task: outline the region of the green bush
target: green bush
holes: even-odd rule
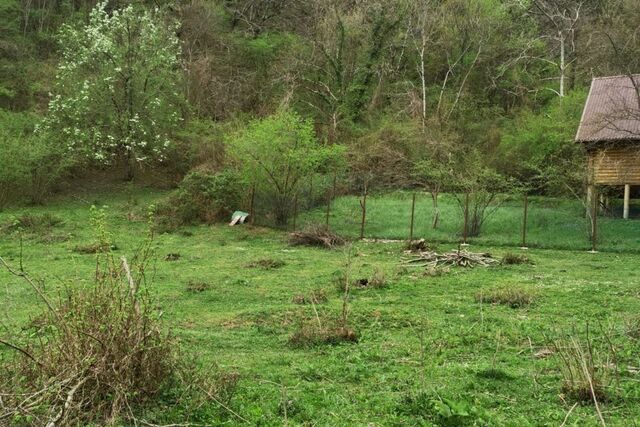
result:
[[[51,190],[60,180],[73,163],[73,159],[55,139],[45,135],[34,135],[34,129],[40,118],[36,115],[24,113],[14,113],[0,110],[0,126],[3,130],[0,140],[0,208],[21,200],[28,201],[32,203],[42,203]]]
[[[18,161],[22,147],[21,142],[16,139],[8,137],[4,137],[0,139],[0,151],[3,155],[0,155],[0,208],[6,207],[6,205],[19,198],[23,189],[27,182],[27,177],[28,171],[24,162]]]
[[[211,223],[228,218],[233,211],[240,208],[243,201],[244,187],[242,180],[236,173],[230,170],[217,173],[212,173],[204,171],[192,171],[186,176],[177,189],[159,208],[159,213],[166,225],[184,225],[202,222]]]

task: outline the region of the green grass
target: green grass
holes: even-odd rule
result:
[[[359,343],[294,349],[288,342],[300,318],[313,316],[313,306],[292,303],[293,296],[324,288],[329,302],[315,307],[322,316],[338,316],[342,302],[335,285],[336,273],[345,269],[346,251],[287,246],[285,233],[266,229],[222,225],[189,227],[156,237],[151,290],[163,312],[163,317],[184,348],[206,372],[214,362],[224,370],[238,370],[242,379],[229,407],[255,425],[284,425],[283,395],[285,395],[288,425],[348,426],[465,425],[518,426],[560,425],[573,403],[561,394],[562,381],[559,363],[554,357],[536,358],[534,353],[549,346],[552,338],[569,333],[584,336],[585,322],[589,320],[600,351],[605,347],[599,325],[610,332],[620,369],[619,380],[609,389],[610,400],[600,404],[608,426],[627,426],[640,421],[640,377],[634,367],[640,366],[640,341],[625,333],[629,322],[640,310],[638,256],[631,253],[587,253],[579,235],[572,242],[580,251],[530,249],[527,254],[534,264],[468,269],[451,268],[451,272],[433,278],[401,266],[402,243],[354,243],[351,278],[371,278],[377,270],[384,272],[387,287],[353,289],[350,321],[359,336]],[[46,279],[47,292],[54,295],[65,286],[90,285],[96,255],[74,253],[73,248],[93,242],[88,201],[74,200],[48,206],[0,212],[0,225],[26,212],[36,215],[48,213],[64,221],[33,234],[25,231],[23,263],[30,273]],[[108,206],[109,227],[115,238],[117,256],[131,256],[144,237],[147,205],[163,194],[145,191],[99,198],[99,204]],[[24,326],[41,308],[31,290],[5,271],[0,271],[0,336],[7,339],[10,330]],[[368,236],[406,238],[408,198],[404,195],[372,199]],[[510,233],[501,232],[500,221],[518,223],[515,206],[511,215],[497,216],[487,227],[487,235],[474,241],[471,250],[489,251],[498,259],[509,251]],[[518,308],[477,302],[477,295],[512,286],[532,292],[536,303]],[[204,424],[245,425],[212,402],[190,420]],[[331,224],[341,231],[357,234],[356,213],[343,216],[356,199],[338,199]],[[184,422],[183,414],[168,401],[159,401],[157,410],[145,418],[158,423]],[[15,264],[19,261],[20,247],[15,230],[0,235],[0,256]],[[566,425],[583,426],[600,425],[592,405],[577,405]],[[451,239],[455,225],[453,204],[444,210],[441,240]],[[421,200],[418,211],[422,218],[420,235],[427,237],[428,200]],[[249,263],[267,259],[282,261],[277,268],[249,268]],[[580,216],[561,212],[555,226]],[[192,292],[188,284],[207,283],[205,290]],[[391,206],[405,206],[394,222]],[[548,231],[549,238],[561,245],[564,239]],[[181,255],[177,261],[164,261],[170,252]],[[631,234],[635,220],[621,225]],[[634,249],[630,237],[620,249]],[[10,350],[0,347],[0,357],[6,357]],[[554,217],[549,205],[545,219]],[[441,243],[443,251],[456,245]]]
[[[589,222],[584,216],[584,209],[579,201],[538,197],[530,197],[527,233],[527,246],[534,248],[544,248],[578,250],[588,250],[591,246],[588,238]],[[389,194],[369,195],[367,202],[367,217],[365,236],[371,238],[396,239],[408,239],[410,226],[411,202],[411,193],[397,192]],[[439,201],[441,214],[439,227],[434,231],[431,226],[433,212],[431,198],[422,192],[417,198],[415,212],[414,236],[429,241],[455,243],[461,240],[463,221],[462,211],[456,199],[450,194],[441,195]],[[510,199],[488,218],[479,236],[467,239],[472,244],[521,247],[522,235],[523,211],[522,199]],[[598,217],[598,251],[625,251],[640,252],[640,219],[622,220],[617,208],[614,212],[618,217]],[[348,196],[336,199],[331,208],[330,225],[335,231],[346,236],[359,237],[361,217],[360,198]],[[301,216],[300,222],[325,222],[326,207],[321,207]]]

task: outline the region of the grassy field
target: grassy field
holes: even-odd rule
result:
[[[527,247],[579,250],[591,249],[588,234],[590,224],[584,216],[584,209],[580,201],[537,197],[531,197],[529,202]],[[409,235],[412,193],[397,192],[389,194],[369,195],[367,202],[367,218],[365,236],[370,238],[407,239]],[[423,237],[427,240],[454,243],[460,241],[463,224],[463,215],[459,204],[452,195],[446,194],[440,196],[441,221],[437,229],[433,230],[431,226],[433,211],[430,195],[422,193],[417,197],[415,213],[414,236]],[[522,239],[523,201],[519,198],[507,201],[488,218],[479,236],[468,239],[472,243],[496,246],[520,246]],[[640,220],[622,220],[621,207],[616,205],[613,213],[616,217],[602,216],[598,218],[598,251],[640,251]],[[330,224],[338,232],[346,236],[359,237],[361,216],[360,198],[350,196],[338,198],[332,205]],[[301,222],[325,222],[326,207],[321,207],[301,217]],[[632,206],[632,215],[640,208]]]
[[[354,280],[385,272],[386,287],[354,289],[351,295],[349,323],[359,336],[359,343],[297,348],[288,343],[301,319],[314,319],[313,306],[293,304],[293,296],[324,288],[329,302],[316,306],[322,319],[335,318],[341,310],[341,295],[335,287],[335,277],[345,270],[347,251],[288,246],[285,233],[261,228],[217,226],[188,227],[157,237],[151,289],[167,324],[205,372],[215,363],[223,370],[239,372],[241,380],[229,407],[249,422],[244,422],[213,402],[200,408],[189,420],[169,399],[159,401],[155,410],[143,416],[156,423],[189,422],[202,425],[417,426],[431,425],[552,426],[578,426],[601,425],[593,404],[574,405],[574,401],[562,388],[561,361],[556,355],[546,354],[553,341],[570,335],[584,344],[589,321],[598,373],[615,376],[606,389],[607,400],[599,403],[607,426],[626,426],[640,423],[640,342],[638,337],[640,302],[638,255],[631,253],[588,254],[578,211],[562,212],[540,205],[535,212],[546,216],[532,219],[531,239],[579,251],[530,249],[526,254],[535,264],[466,269],[456,267],[441,275],[425,275],[423,270],[403,267],[401,244],[354,242],[350,270]],[[47,291],[53,295],[64,286],[90,285],[96,256],[76,253],[74,247],[92,242],[94,234],[89,222],[91,204],[105,205],[118,255],[130,256],[143,239],[147,206],[162,196],[159,192],[137,192],[87,200],[62,201],[43,207],[0,212],[0,224],[9,224],[22,213],[51,214],[63,223],[34,231],[26,230],[23,259],[27,271],[46,279]],[[30,289],[4,271],[0,271],[1,337],[26,324],[41,309]],[[371,199],[368,236],[406,238],[410,200],[405,196]],[[515,206],[488,224],[485,235],[473,241],[472,251],[487,251],[500,258],[509,251],[518,220]],[[335,228],[350,235],[358,234],[354,198],[338,199],[331,222]],[[640,250],[636,222],[610,221],[622,243],[610,244],[611,250]],[[533,301],[520,308],[488,302],[495,290],[516,289]],[[20,252],[17,234],[5,231],[0,237],[0,256],[17,263]],[[452,203],[447,202],[437,239],[455,241]],[[427,227],[429,212],[427,199],[419,201],[417,236],[435,236]],[[284,262],[279,268],[252,267],[252,263],[264,259]],[[189,282],[206,282],[208,288],[198,293],[188,290]],[[181,255],[177,261],[164,260],[169,253]],[[0,357],[7,357],[10,351],[0,347]],[[440,243],[441,251],[456,245]],[[615,359],[605,362],[615,349]]]

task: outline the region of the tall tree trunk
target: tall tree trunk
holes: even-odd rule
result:
[[[561,30],[559,32],[560,50],[560,79],[559,96],[564,98],[565,94],[565,79],[566,69],[565,46],[565,37]]]
[[[426,88],[425,69],[425,65],[424,56],[426,40],[425,41],[424,35],[420,52],[420,72],[422,95],[422,125],[424,130],[426,123]]]

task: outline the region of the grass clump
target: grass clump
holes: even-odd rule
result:
[[[352,284],[354,287],[379,289],[388,287],[389,283],[387,279],[386,274],[382,269],[376,269],[373,274],[369,277],[355,280]]]
[[[483,369],[477,372],[476,375],[478,378],[501,381],[513,379],[513,376],[501,369],[493,367],[489,368]]]
[[[369,289],[367,288],[378,289],[387,288],[389,284],[386,274],[383,270],[376,268],[370,276],[358,279],[350,280],[349,287],[356,289]],[[333,279],[337,292],[341,294],[344,293],[347,287],[347,281],[346,272],[342,271],[336,271],[333,276]]]
[[[354,343],[358,341],[358,336],[354,330],[348,327],[340,326],[323,327],[317,324],[312,320],[308,320],[299,324],[298,328],[295,331],[289,338],[289,343],[292,347],[301,348],[308,348],[321,345],[336,345],[342,343]]]
[[[328,298],[325,290],[321,288],[312,290],[308,295],[302,294],[297,294],[292,298],[292,302],[299,305],[316,304],[323,304],[327,302]]]
[[[497,288],[484,292],[476,293],[475,298],[476,302],[485,303],[504,305],[513,308],[520,308],[529,306],[534,302],[535,298],[534,294],[530,291],[524,288],[516,287],[500,287],[502,288]]]
[[[343,237],[331,231],[322,225],[309,225],[302,231],[290,233],[289,238],[289,242],[293,245],[322,247],[332,249],[343,245],[347,242]]]
[[[625,321],[625,332],[627,336],[631,338],[636,340],[640,340],[640,315],[635,315],[637,316],[633,316]]]
[[[504,255],[501,261],[501,264],[506,265],[519,265],[528,264],[530,265],[534,263],[525,255],[521,254],[517,254],[509,252]]]
[[[251,268],[259,268],[267,270],[277,269],[282,267],[287,264],[284,261],[270,258],[259,259],[260,260],[253,261],[247,264],[246,267]]]
[[[562,377],[561,389],[564,394],[575,401],[583,403],[593,403],[597,408],[599,402],[604,402],[610,399],[608,391],[611,380],[612,363],[616,360],[612,349],[594,347],[594,342],[589,336],[588,326],[585,340],[583,340],[574,335],[553,341],[552,346]],[[608,338],[603,341],[609,342]]]
[[[186,290],[191,293],[201,293],[210,289],[211,285],[209,283],[200,281],[189,281],[186,286]]]
[[[72,251],[76,253],[83,254],[95,254],[112,250],[118,250],[116,245],[104,242],[97,242],[91,244],[81,245],[77,245],[73,247]]]
[[[165,256],[165,261],[176,261],[180,260],[181,256],[179,253],[170,253]]]

